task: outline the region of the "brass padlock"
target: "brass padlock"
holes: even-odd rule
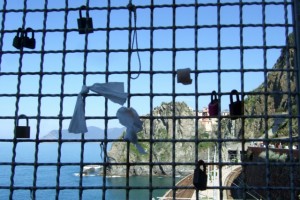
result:
[[[21,28],[19,28],[16,35],[13,40],[13,46],[18,49],[21,49],[22,48],[23,38],[23,29]]]
[[[195,169],[194,170],[193,185],[194,185],[196,189],[201,190],[206,190],[207,186],[207,181],[206,166],[203,160],[199,160],[197,164]],[[200,166],[203,166],[203,170],[201,170]]]
[[[36,45],[36,42],[34,37],[34,33],[33,29],[29,27],[29,29],[28,27],[25,31],[25,35],[23,41],[23,47],[29,48],[30,49],[34,49]],[[30,32],[31,34],[31,38],[27,35],[29,35]]]
[[[77,19],[79,34],[92,33],[93,31],[93,25],[92,18],[89,17],[89,13],[86,7],[87,6],[81,6],[79,12],[79,16],[81,17]],[[86,17],[82,17],[82,10],[86,10]]]
[[[213,91],[211,94],[211,101],[208,106],[208,108],[209,116],[213,117],[217,117],[219,112],[218,113],[219,107],[219,100],[217,99],[217,95],[216,91]]]
[[[30,131],[29,120],[27,116],[22,114],[23,115],[19,115],[17,119],[15,131],[15,137],[18,138],[30,138]],[[26,119],[26,126],[20,126],[19,124],[19,120],[22,118]]]
[[[232,90],[230,94],[230,102],[229,106],[230,114],[231,119],[234,120],[238,118],[240,116],[244,114],[244,104],[242,100],[241,102],[239,98],[238,91],[236,90]],[[237,96],[236,97],[236,101],[234,103],[233,100],[233,95]]]

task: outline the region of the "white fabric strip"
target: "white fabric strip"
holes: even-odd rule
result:
[[[85,112],[83,100],[83,95],[88,94],[90,90],[101,95],[115,103],[122,105],[126,102],[127,98],[127,93],[124,92],[124,83],[120,82],[110,82],[108,83],[95,83],[95,84],[91,86],[87,86],[83,85],[81,91],[78,95],[77,100],[72,119],[71,120],[68,130],[71,133],[84,133],[88,132],[85,119]]]
[[[138,132],[142,131],[143,127],[142,128],[143,123],[140,119],[140,118],[137,112],[133,108],[121,107],[117,112],[117,118],[118,118],[120,123],[126,127],[126,133],[124,137],[124,139],[134,144],[137,149],[141,154],[145,154],[146,153],[142,146],[138,143],[138,139],[137,134]]]

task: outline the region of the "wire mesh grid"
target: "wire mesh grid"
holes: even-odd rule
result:
[[[297,66],[298,55],[299,15],[297,1],[284,0],[270,1],[196,1],[156,1],[152,0],[144,1],[67,1],[42,1],[24,0],[15,2],[4,0],[1,4],[0,107],[1,134],[0,171],[0,195],[2,199],[185,199],[225,199],[229,198],[248,199],[297,199],[300,193],[298,116],[299,74]],[[133,108],[138,112],[143,123],[142,129],[137,135],[139,144],[147,153],[142,155],[131,141],[124,141],[124,135],[128,130],[121,125],[116,115],[120,107],[100,94],[90,93],[83,95],[85,117],[89,133],[72,134],[67,131],[81,87],[112,82],[123,82],[128,97],[124,107]],[[207,189],[201,192],[193,186],[193,174],[199,159],[206,161]],[[26,134],[19,138],[17,129],[23,124],[22,113],[28,117],[30,137]],[[239,98],[241,106],[235,120],[230,105]],[[213,96],[217,99],[216,114],[212,115]],[[17,42],[20,37],[28,37],[28,41]],[[80,33],[80,23],[87,24],[82,28]],[[231,94],[235,88],[238,94]]]

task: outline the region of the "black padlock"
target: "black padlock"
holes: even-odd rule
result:
[[[27,116],[22,114],[18,116],[16,124],[15,133],[16,138],[30,138],[30,131],[29,120]],[[22,118],[26,119],[26,126],[20,126],[19,124],[19,120]]]
[[[23,39],[24,35],[23,30],[22,28],[19,28],[16,35],[13,40],[13,46],[18,49],[21,49],[22,47]]]
[[[218,113],[219,107],[219,100],[217,99],[217,95],[216,91],[213,91],[211,94],[211,101],[208,106],[208,108],[209,116],[213,117],[217,117],[219,112]]]
[[[203,160],[199,160],[197,164],[195,170],[194,168],[193,185],[194,185],[196,189],[201,190],[206,190],[207,186],[207,181],[206,166]],[[203,166],[203,170],[201,170],[200,166]]]
[[[34,33],[33,29],[29,27],[29,29],[28,27],[25,31],[25,35],[23,41],[23,47],[29,48],[30,49],[34,49],[36,45],[36,42],[34,37]],[[31,38],[28,36],[31,32]]]
[[[230,114],[231,119],[234,120],[238,118],[240,116],[244,114],[244,104],[242,100],[241,102],[239,98],[238,91],[236,90],[232,90],[230,94],[230,102],[229,106]],[[234,94],[236,96],[236,100],[237,101],[233,102],[233,98]]]
[[[89,13],[86,7],[87,6],[81,6],[79,12],[79,16],[81,17],[77,19],[78,25],[79,34],[92,33],[93,31],[93,25],[92,18],[89,17]],[[86,10],[86,17],[82,17],[82,10]]]

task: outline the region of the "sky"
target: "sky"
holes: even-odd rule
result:
[[[1,59],[0,94],[0,138],[13,138],[16,99],[13,95],[17,93],[18,76],[14,73],[18,72],[20,56],[19,51],[12,46],[12,42],[18,28],[23,26],[34,28],[35,32],[36,46],[35,50],[25,49],[29,52],[41,50],[44,22],[47,30],[44,48],[48,53],[44,54],[43,61],[40,53],[24,53],[22,59],[22,72],[36,73],[41,71],[55,73],[56,75],[25,74],[21,77],[20,94],[39,94],[39,80],[42,78],[42,94],[50,94],[41,100],[41,116],[50,117],[57,117],[60,112],[60,97],[62,78],[60,73],[64,67],[65,72],[82,72],[84,68],[84,52],[71,52],[66,54],[64,61],[61,51],[64,47],[64,33],[52,30],[63,30],[65,25],[65,1],[48,0],[47,9],[57,9],[57,12],[47,12],[46,19],[43,10],[45,1],[25,0],[27,9],[38,9],[34,12],[28,11],[25,17],[25,24],[23,24],[24,13],[20,11],[24,8],[24,0],[8,0],[6,7],[7,11],[15,8],[16,12],[6,12],[3,24],[3,1],[0,2],[0,28],[6,31],[1,37],[3,42]],[[198,87],[198,93],[203,93],[197,100],[191,95],[176,96],[176,101],[185,101],[193,110],[198,100],[199,110],[207,106],[210,101],[210,93],[214,90],[218,91],[218,73],[206,73],[210,70],[218,70],[218,30],[216,26],[218,21],[217,7],[212,4],[210,6],[201,6],[197,9],[198,23],[202,27],[198,29],[198,37],[195,38],[195,28],[177,29],[174,40],[177,48],[194,48],[196,38],[198,47],[203,49],[198,52],[186,50],[178,51],[174,61],[172,51],[162,50],[153,52],[153,71],[171,71],[175,63],[175,70],[185,68],[196,69],[200,70],[197,84],[195,80],[195,73],[190,74],[193,81],[191,85],[175,84],[175,93],[184,94],[195,94],[195,83]],[[264,72],[254,72],[259,69],[272,68],[281,53],[279,48],[271,48],[266,50],[266,63],[264,63],[264,50],[252,47],[264,45],[263,36],[263,30],[261,26],[245,26],[242,31],[243,41],[240,41],[240,14],[239,5],[233,5],[221,6],[220,17],[220,24],[229,26],[220,29],[220,47],[237,47],[241,45],[250,47],[242,52],[239,48],[220,51],[220,69],[232,70],[249,69],[253,71],[244,73],[244,81],[242,85],[240,72],[223,72],[220,76],[220,92],[227,93],[234,89],[241,91],[248,92],[254,89],[264,81]],[[106,50],[107,9],[102,9],[108,6],[107,0],[89,0],[89,7],[103,8],[99,10],[92,10],[88,13],[93,20],[93,27],[101,29],[88,34],[87,38],[76,31],[77,27],[78,10],[69,11],[67,17],[67,29],[75,29],[67,33],[65,50],[84,50],[86,38],[88,42],[87,49]],[[110,28],[116,28],[109,32],[109,49],[114,50],[120,50],[124,52],[110,52],[108,62],[109,71],[127,72],[128,68],[128,44],[129,34],[127,30],[121,30],[129,26],[129,12],[125,8],[129,1],[123,0],[110,0],[111,7],[119,7],[123,9],[112,9],[110,13]],[[80,91],[84,81],[83,75],[73,74],[67,74],[64,78],[63,93],[69,95],[63,98],[63,108],[62,113],[64,117],[72,117],[77,95]],[[150,75],[141,73],[138,79],[130,80],[130,89],[128,85],[128,74],[112,74],[108,76],[108,82],[124,82],[125,90],[134,95],[150,93]],[[137,30],[142,71],[150,71],[150,52],[144,49],[150,49],[150,30]],[[158,73],[153,75],[153,94],[173,93],[173,77],[171,73]],[[261,5],[249,4],[242,7],[242,22],[247,25],[262,24],[263,16]],[[265,24],[285,24],[285,7],[281,4],[267,4],[265,10]],[[266,46],[284,46],[286,39],[286,28],[282,26],[267,26],[266,31]],[[86,68],[87,72],[106,72],[106,52],[92,52],[87,55]],[[158,29],[153,32],[153,48],[169,49],[173,47],[172,29]],[[169,27],[173,25],[172,7],[167,8],[155,8],[153,15],[153,27]],[[103,117],[104,113],[105,97],[93,97],[86,98],[86,116]],[[195,7],[188,7],[176,8],[176,26],[193,26],[195,22]],[[20,98],[18,113],[33,117],[37,116],[38,110],[38,98],[34,96]],[[142,116],[150,114],[150,99],[148,95],[131,97],[124,105],[133,107]],[[137,8],[137,27],[150,27],[150,19],[151,13],[149,8]],[[42,119],[40,126],[40,137],[53,130],[57,130],[60,122],[56,119]],[[86,77],[86,85],[90,86],[95,83],[104,83],[106,79],[106,74],[91,74]],[[163,102],[172,102],[172,96],[161,95],[153,97],[153,107],[159,106]],[[108,101],[108,116],[114,117],[120,105]],[[132,53],[131,69],[137,71],[139,67],[137,53]],[[104,128],[104,120],[87,120],[87,125]],[[87,1],[77,0],[68,2],[68,8],[78,8]],[[228,109],[229,95],[222,95],[221,100],[222,110]],[[150,4],[150,0],[133,0],[132,3],[137,6],[146,6]],[[32,138],[36,133],[36,119],[30,119]],[[286,18],[288,23],[292,23],[292,8],[288,5]],[[109,120],[108,127],[122,127],[116,119]],[[154,4],[167,5],[173,4],[171,0],[156,0]],[[189,0],[176,0],[177,4],[188,4],[196,2]],[[70,120],[63,120],[63,128],[67,130]],[[218,0],[205,0],[198,3],[214,3]],[[235,3],[239,0],[225,0],[220,3]],[[241,53],[244,57],[241,64]],[[194,63],[196,55],[198,62]],[[250,0],[242,2],[255,2]],[[288,32],[293,32],[289,27]],[[284,2],[277,0],[272,2]]]

